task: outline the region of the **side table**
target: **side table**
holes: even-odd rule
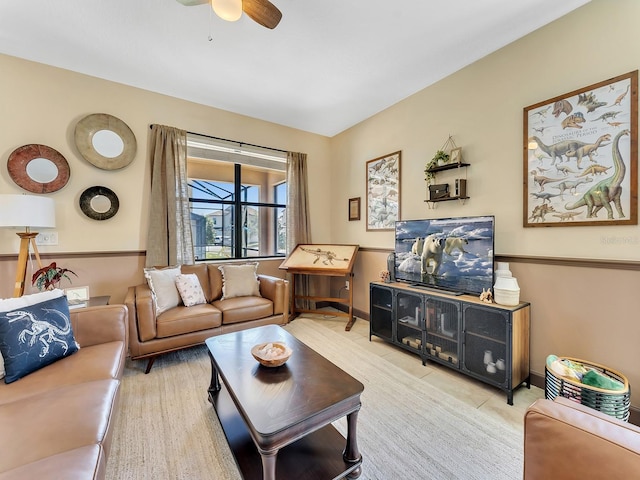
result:
[[[81,308],[91,307],[104,305],[108,305],[110,300],[110,296],[98,296],[92,297],[87,301],[80,302],[76,303],[74,302],[69,304],[69,309],[71,310]]]

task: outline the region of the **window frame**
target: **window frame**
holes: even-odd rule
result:
[[[284,204],[277,201],[270,202],[250,201],[244,201],[242,195],[243,188],[242,177],[242,165],[268,170],[263,164],[264,160],[258,157],[255,163],[251,162],[251,154],[242,155],[245,161],[237,163],[239,152],[234,152],[233,156],[221,155],[229,158],[219,158],[217,150],[213,147],[209,155],[187,155],[187,162],[191,159],[201,159],[227,163],[233,166],[233,200],[195,198],[190,190],[189,201],[190,214],[200,215],[194,212],[194,206],[200,204],[210,204],[221,206],[223,211],[226,205],[233,207],[232,218],[233,218],[231,247],[230,256],[218,260],[249,260],[261,258],[282,258],[286,256],[286,252],[278,253],[278,212],[282,209],[286,213],[287,208],[286,197]],[[243,242],[243,212],[249,207],[255,207],[259,213],[263,207],[273,209],[273,223],[272,254],[267,255],[247,256],[249,249],[248,242]],[[284,167],[275,170],[284,173],[285,178],[270,187],[273,188],[272,197],[276,201],[275,194],[278,185],[287,184],[286,171],[286,161],[283,157],[280,161]],[[216,183],[218,180],[200,178],[188,176],[189,189],[193,189],[194,182],[207,182]],[[258,233],[261,245],[263,241],[263,234],[269,235],[268,229],[263,232],[264,228],[260,226]],[[205,253],[204,258],[196,258],[196,262],[212,261]],[[198,152],[202,151],[202,144],[198,143]],[[218,182],[230,184],[229,181],[221,180]],[[224,246],[224,235],[222,235],[222,243]],[[209,244],[205,242],[205,251]],[[269,242],[268,236],[264,241]]]

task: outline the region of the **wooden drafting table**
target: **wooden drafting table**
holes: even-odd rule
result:
[[[292,312],[294,316],[299,313],[325,313],[317,310],[297,308],[296,299],[331,302],[346,304],[349,312],[338,311],[334,315],[349,317],[345,330],[349,331],[354,323],[353,310],[353,269],[356,255],[359,245],[313,244],[302,244],[297,246],[279,268],[292,274],[291,293],[293,301]],[[347,277],[348,286],[348,298],[342,298],[302,295],[298,295],[295,290],[296,275],[317,275]]]

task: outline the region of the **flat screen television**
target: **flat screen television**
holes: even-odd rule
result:
[[[395,225],[395,250],[394,273],[396,281],[407,282],[417,286],[440,289],[454,293],[481,294],[483,290],[492,288],[494,281],[494,243],[495,221],[494,216],[463,217],[397,221]]]

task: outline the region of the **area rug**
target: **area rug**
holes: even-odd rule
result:
[[[511,480],[522,478],[522,433],[412,376],[381,357],[371,355],[366,349],[310,319],[298,318],[287,327],[288,331],[363,383],[362,406],[358,420],[358,444],[363,457],[362,479],[388,480],[397,479],[472,479]],[[113,441],[107,471],[107,480],[160,479],[241,479],[206,392],[210,378],[210,366],[206,347],[202,346],[159,357],[149,375],[143,374],[144,362],[128,363],[121,389],[121,408],[116,419]],[[346,421],[340,420],[334,424],[342,434],[346,435]]]

